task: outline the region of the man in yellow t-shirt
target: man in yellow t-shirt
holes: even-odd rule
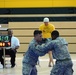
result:
[[[54,29],[55,31],[55,29],[54,25],[53,25],[49,23],[49,17],[48,19],[47,17],[43,19],[43,21],[44,23],[40,25],[39,30],[43,31],[42,32],[42,37],[45,38],[51,38],[51,34]],[[52,56],[52,52],[50,51],[48,52],[49,56],[49,65],[47,66],[51,67],[51,61],[54,66],[54,64]]]

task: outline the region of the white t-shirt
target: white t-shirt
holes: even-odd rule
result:
[[[13,36],[11,38],[11,47],[7,47],[6,49],[11,49],[9,48],[15,49],[17,47],[15,46],[20,46],[20,43],[18,38]]]

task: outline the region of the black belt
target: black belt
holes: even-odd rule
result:
[[[67,61],[72,59],[67,58],[65,59],[59,59],[56,61]]]

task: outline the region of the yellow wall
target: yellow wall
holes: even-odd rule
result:
[[[0,0],[0,8],[18,8],[22,7],[21,8],[25,7],[29,8],[27,7],[76,7],[76,0]]]

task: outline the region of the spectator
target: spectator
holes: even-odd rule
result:
[[[51,38],[51,35],[50,35],[53,30],[55,30],[55,29],[54,25],[50,24],[49,22],[49,18],[44,18],[43,20],[44,24],[41,24],[39,28],[39,30],[43,31],[42,32],[42,36],[44,39],[47,38]],[[50,51],[48,52],[49,56],[49,65],[47,66],[51,67],[51,61],[53,66],[54,64],[54,62],[52,56],[52,51]]]
[[[13,31],[10,29],[8,29],[8,35],[12,36],[11,37],[11,47],[9,47],[5,48],[5,55],[10,55],[11,59],[11,68],[15,67],[15,61],[17,49],[19,48],[20,44],[18,38],[13,36]],[[2,58],[3,54],[3,48],[1,48],[0,53],[0,61],[3,66],[4,66],[4,59]]]

